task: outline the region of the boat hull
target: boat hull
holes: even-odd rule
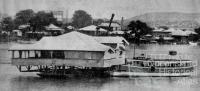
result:
[[[192,74],[192,72],[186,73],[151,73],[137,72],[112,72],[110,75],[114,77],[130,77],[134,76],[147,77],[185,77],[193,75]]]

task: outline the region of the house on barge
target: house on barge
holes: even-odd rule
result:
[[[109,68],[113,65],[117,65],[124,64],[125,58],[123,59],[119,59],[116,54],[114,50],[110,47],[100,43],[95,40],[94,37],[89,36],[75,31],[66,34],[54,37],[43,37],[41,40],[34,44],[18,45],[16,45],[10,48],[10,50],[12,53],[12,65],[16,65],[20,72],[33,72],[48,73],[57,74],[58,71],[62,73],[63,74],[69,74],[65,72],[69,69],[93,69],[91,68],[100,69],[105,69]]]
[[[122,38],[124,37],[114,36],[96,36],[98,37],[94,37],[96,41],[102,44],[112,47],[114,49],[116,56],[117,54],[119,58],[121,58],[125,59],[125,54],[126,56],[125,51],[127,45],[128,47],[129,43],[126,39]]]

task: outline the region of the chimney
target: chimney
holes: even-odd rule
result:
[[[124,28],[124,24],[123,26],[124,21],[124,17],[122,17],[121,20],[121,30],[125,29]]]

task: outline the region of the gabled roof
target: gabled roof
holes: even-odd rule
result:
[[[172,31],[172,36],[189,36],[189,35],[186,31],[178,30],[174,30],[176,31]]]
[[[75,31],[66,34],[55,37],[43,37],[41,40],[34,44],[24,45],[19,45],[11,47],[10,51],[11,50],[63,50],[80,51],[105,51],[111,49],[112,51],[111,47],[106,46],[97,42],[93,37],[86,35]]]
[[[97,31],[97,30],[97,26],[93,25],[88,26],[83,28],[80,28],[79,31]],[[106,32],[107,30],[100,28],[98,31],[101,31]]]
[[[18,29],[24,29],[30,27],[30,25],[26,24],[18,26]]]
[[[53,24],[49,24],[51,25],[45,27],[47,31],[48,30],[64,30],[62,28],[58,27]]]
[[[121,27],[120,24],[116,23],[111,23],[111,27]],[[108,27],[109,25],[109,23],[102,23],[98,26],[103,26]]]
[[[125,39],[122,37],[117,37],[119,36],[116,37],[110,36],[107,36],[103,37],[94,37],[96,41],[98,41],[100,43],[117,43],[115,44],[120,43],[126,43],[124,44],[129,45],[129,42]]]
[[[161,28],[162,29],[156,29],[152,31],[155,32],[159,32],[162,33],[160,32],[165,33],[170,33],[172,31],[168,31]]]

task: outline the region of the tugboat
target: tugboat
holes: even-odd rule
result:
[[[134,57],[133,59],[126,59],[126,61],[124,65],[115,66],[114,68],[115,70],[109,74],[111,74],[111,76],[117,77],[121,77],[138,76],[142,76],[159,77],[177,77],[190,76],[193,74],[194,70],[194,65],[193,61],[186,58],[183,58],[184,56],[179,55],[178,56],[176,51],[169,51],[169,54],[167,55],[160,55],[162,54],[156,55],[150,55],[144,56],[146,55],[142,54],[138,57]]]

